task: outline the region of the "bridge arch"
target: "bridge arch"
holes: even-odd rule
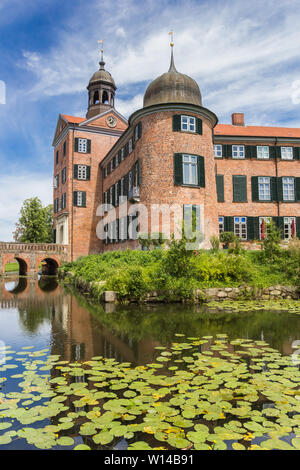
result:
[[[39,256],[37,257],[37,261],[36,272],[42,271],[40,272],[44,275],[56,275],[59,267],[61,264],[60,260],[58,259],[54,256],[49,256],[45,255],[47,256]],[[41,271],[39,268],[42,263],[42,266]]]
[[[19,275],[22,276],[26,276],[29,270],[29,260],[26,260],[26,258],[13,254],[9,254],[7,255],[6,255],[4,260],[3,263],[3,269],[5,273],[5,268],[7,264],[17,261],[19,266]]]

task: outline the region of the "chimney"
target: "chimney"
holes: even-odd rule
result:
[[[237,126],[245,126],[244,115],[244,113],[233,113],[232,116],[232,125]]]

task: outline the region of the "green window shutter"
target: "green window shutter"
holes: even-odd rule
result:
[[[298,177],[296,177],[295,180],[295,196],[296,202],[299,202],[300,200],[300,178]]]
[[[175,186],[182,185],[183,183],[183,169],[182,158],[182,154],[174,154],[174,184]]]
[[[173,115],[173,131],[181,131],[181,115]]]
[[[270,146],[269,149],[269,155],[270,159],[275,159],[276,157],[276,147],[274,146]]]
[[[300,217],[297,217],[296,220],[296,234],[297,238],[299,238],[300,240]]]
[[[196,120],[196,132],[201,135],[203,134],[203,127],[202,120],[198,118]]]
[[[294,156],[294,160],[299,160],[300,158],[300,147],[294,147],[293,150]]]
[[[79,139],[77,138],[75,138],[75,152],[78,152],[78,145]]]
[[[252,155],[253,150],[252,149],[256,147],[250,146],[245,146],[245,157],[246,159],[250,159],[254,157],[252,157],[253,153]]]
[[[276,202],[281,199],[278,199],[279,192],[278,191],[278,184],[277,177],[272,177],[270,178],[271,190],[271,201]]]
[[[91,152],[91,140],[87,139],[87,153],[90,154]]]
[[[63,145],[63,154],[65,157],[66,153],[66,140]]]
[[[281,177],[279,178],[277,178],[277,201],[283,201],[283,181]]]
[[[217,198],[218,202],[225,202],[224,193],[224,175],[216,175],[217,196]]]
[[[224,217],[224,231],[227,232],[234,232],[234,217]]]
[[[76,163],[74,166],[74,179],[78,179],[78,166]]]
[[[198,156],[198,176],[199,186],[205,188],[205,166],[204,157],[202,156]]]
[[[245,176],[233,176],[233,202],[247,202],[247,177]]]
[[[259,196],[258,181],[258,177],[253,177],[251,178],[252,192],[252,201],[255,202],[259,202]]]
[[[255,146],[250,146],[250,158],[255,159],[257,158],[257,147]]]
[[[86,173],[87,175],[86,179],[89,180],[91,179],[91,167],[89,166],[87,166],[87,173]]]
[[[86,207],[86,192],[82,192],[82,207]]]
[[[281,147],[276,146],[275,149],[275,158],[280,159],[281,159]]]
[[[112,188],[112,199],[111,203],[115,208],[115,185],[113,185]]]
[[[129,152],[129,143],[127,142],[125,146],[125,152],[124,150],[125,158],[128,156]]]
[[[229,159],[227,158],[232,158],[232,145],[223,145],[222,148],[223,152],[222,153],[224,158]]]
[[[252,240],[257,240],[260,238],[259,231],[259,218],[257,217],[247,217],[247,226],[248,240],[254,241]]]
[[[277,217],[276,219],[276,223],[277,227],[280,229],[282,240],[284,237],[284,217]]]
[[[128,183],[129,177],[127,173],[124,178],[124,196],[127,197],[128,197]]]
[[[77,191],[74,191],[73,194],[73,202],[74,206],[77,206]]]

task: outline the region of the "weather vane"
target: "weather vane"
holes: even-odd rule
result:
[[[170,45],[173,49],[174,45],[174,34],[173,30],[169,32],[169,34],[171,37],[171,41]]]

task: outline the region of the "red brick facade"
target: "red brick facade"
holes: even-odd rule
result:
[[[140,209],[136,223],[141,228],[147,217],[149,233],[164,232],[162,216],[155,222],[150,212],[154,204],[200,207],[201,229],[204,235],[204,247],[209,248],[211,236],[220,234],[218,229],[240,233],[236,218],[244,218],[243,240],[254,240],[260,237],[260,217],[272,217],[282,231],[283,239],[295,234],[300,235],[300,129],[275,128],[246,126],[243,113],[233,113],[231,125],[218,125],[216,115],[201,106],[187,103],[163,103],[138,109],[129,119],[129,123],[112,108],[89,120],[60,115],[54,141],[54,176],[59,175],[59,186],[54,191],[54,200],[62,201],[65,193],[65,203],[55,205],[56,242],[70,244],[70,259],[74,260],[80,256],[104,251],[139,247],[138,240],[120,236],[120,227],[116,239],[109,236],[103,242],[96,233],[97,226],[102,239],[114,212],[104,213],[104,220],[96,215],[97,206],[106,202],[113,204],[118,222],[122,217],[119,195],[130,198],[129,205],[133,210],[140,202],[148,211],[146,216]],[[176,155],[180,155],[183,163],[186,156],[194,156],[201,167],[196,184],[185,184],[176,182]],[[73,176],[75,165],[85,165],[90,168],[89,180],[80,180]],[[87,153],[78,151],[78,138],[90,141]],[[183,125],[182,116],[192,120],[196,124],[188,131]],[[85,193],[84,206],[77,207],[76,198],[78,193]],[[189,171],[192,166],[182,164],[182,172]],[[66,181],[62,183],[61,174],[66,167]],[[261,189],[261,177],[265,178],[265,186]],[[241,153],[236,159],[235,145]],[[281,177],[294,178],[286,183]],[[174,122],[181,123],[179,128],[174,128]],[[284,217],[291,217],[295,220],[285,221]],[[263,190],[265,195],[266,201],[261,200]],[[282,155],[281,147],[287,148]],[[215,181],[218,174],[218,189]],[[176,228],[171,224],[171,233]],[[283,193],[283,181],[286,186]],[[291,226],[285,228],[285,222]]]

